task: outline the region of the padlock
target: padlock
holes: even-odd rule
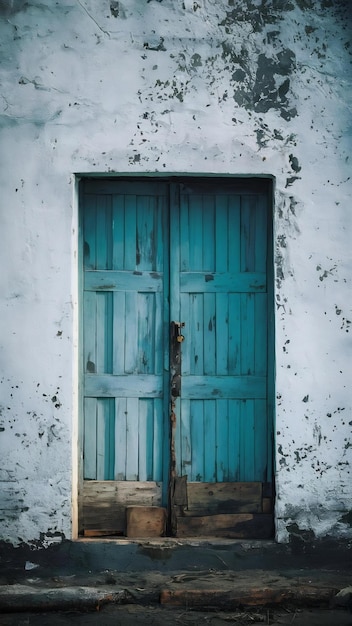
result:
[[[184,341],[184,336],[182,334],[178,334],[180,335],[177,335],[177,341],[180,343]]]

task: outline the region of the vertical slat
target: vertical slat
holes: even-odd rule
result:
[[[249,293],[241,294],[241,374],[246,375],[254,374],[254,298],[254,294]]]
[[[237,293],[235,294],[229,294],[229,345],[228,349],[229,351],[229,362],[228,366],[230,375],[239,375],[241,372],[241,295]]]
[[[84,440],[83,444],[84,466],[84,479],[97,480],[97,469],[96,446],[96,429],[97,425],[96,418],[96,406],[97,402],[95,398],[84,398]]]
[[[241,455],[240,446],[240,400],[228,400],[229,420],[228,452],[229,458],[229,472],[228,481],[240,481],[240,453]]]
[[[254,370],[256,375],[267,376],[267,296],[264,292],[263,294],[254,294],[254,313],[255,317],[253,333],[254,331],[254,345],[255,359]]]
[[[127,445],[127,402],[126,398],[116,398],[115,401],[115,470],[114,472],[115,480],[126,480],[126,467]]]
[[[84,308],[84,330],[83,334],[84,348],[84,371],[88,373],[95,373],[97,368],[96,339],[96,294],[93,292],[85,292],[83,304]]]
[[[124,197],[123,195],[114,195],[112,199],[112,269],[117,270],[124,270],[124,264],[125,240],[124,238],[125,228],[125,220]]]
[[[214,197],[209,195],[210,196],[203,196],[203,233],[202,242],[203,252],[202,271],[213,272],[215,269],[215,242],[214,235],[215,229],[214,206]]]
[[[163,463],[163,399],[154,399],[153,404],[153,439],[152,462],[152,473],[151,480],[160,481],[162,480]]]
[[[190,375],[193,370],[194,355],[193,340],[193,332],[194,330],[192,325],[193,321],[192,315],[191,296],[187,293],[181,293],[179,297],[180,307],[180,321],[184,322],[185,326],[183,332],[185,336],[185,340],[182,344],[181,349],[181,366],[182,376]],[[191,363],[192,355],[193,355],[192,365]]]
[[[224,482],[228,480],[228,468],[229,464],[228,453],[228,401],[223,399],[224,400],[217,400],[216,405],[216,455],[217,477],[217,482]]]
[[[204,371],[204,355],[203,332],[203,321],[204,317],[203,308],[203,294],[200,294],[190,294],[190,316],[191,314],[189,339],[191,340],[191,364],[190,362],[191,373],[195,375],[199,374],[202,375]]]
[[[138,294],[135,292],[126,292],[126,306],[125,329],[125,352],[126,356],[125,361],[125,374],[138,373]]]
[[[191,468],[191,436],[190,413],[190,400],[181,399],[181,410],[179,420],[181,435],[181,474],[190,474]]]
[[[139,357],[138,369],[139,373],[154,373],[155,337],[155,301],[154,294],[144,293],[138,293],[138,334],[137,341]]]
[[[113,330],[112,355],[113,363],[112,372],[116,375],[125,373],[125,326],[126,322],[125,303],[125,292],[113,292]]]
[[[204,458],[205,454],[204,445],[204,417],[203,413],[204,409],[204,404],[203,400],[191,400],[190,413],[191,439],[191,465],[190,480],[195,481],[204,481]]]
[[[141,481],[151,480],[152,457],[153,443],[153,427],[152,420],[153,416],[152,409],[152,400],[148,399],[140,399],[139,406],[138,451],[138,479]]]
[[[204,333],[204,375],[216,374],[216,307],[215,309],[216,301],[215,293],[204,293],[204,319],[203,323]]]
[[[154,323],[153,330],[153,348],[154,370],[155,375],[163,375],[164,352],[166,348],[163,335],[164,328],[163,327],[163,296],[162,292],[156,292],[153,296],[154,301],[153,318]]]
[[[216,479],[216,450],[215,446],[216,438],[216,400],[208,400],[204,402],[204,455],[205,459],[204,466],[204,482],[214,482]]]
[[[203,219],[202,200],[202,196],[194,195],[189,196],[189,254],[190,270],[193,271],[202,270],[203,260]]]
[[[228,271],[228,265],[229,253],[231,254],[233,237],[233,233],[229,231],[228,216],[228,198],[225,196],[217,196],[216,199],[215,231],[216,259],[215,268],[217,272],[224,272]],[[229,241],[231,242],[231,247],[229,252]]]
[[[190,244],[189,221],[189,197],[185,194],[181,192],[180,199],[180,203],[179,212],[180,210],[179,226],[177,223],[177,232],[173,227],[175,220],[178,222],[177,217],[177,211],[174,218],[172,210],[171,213],[170,244],[171,253],[174,257],[175,250],[175,246],[177,247],[179,241],[180,257],[180,264],[176,266],[179,271],[190,271]],[[171,261],[171,271],[173,266]],[[179,237],[181,233],[183,237]]]
[[[267,221],[266,200],[265,196],[256,196],[255,221],[255,236],[254,259],[254,270],[260,272],[266,272],[267,256],[267,239],[266,235],[267,229]]]
[[[243,196],[241,208],[241,271],[245,272],[254,271],[255,269],[255,218],[256,196]]]
[[[132,271],[136,270],[136,256],[137,258],[136,249],[136,196],[132,195],[128,195],[125,199],[125,265],[124,269]]]
[[[254,480],[265,482],[267,481],[267,453],[266,446],[264,445],[268,438],[267,425],[267,418],[266,401],[264,400],[258,399],[254,401],[254,411],[255,415],[254,430]]]
[[[216,294],[216,373],[219,375],[228,375],[228,357],[229,343],[228,336],[229,338],[228,309],[228,295],[225,293]]]
[[[139,435],[139,398],[128,398],[126,410],[127,414],[127,432],[126,445],[127,449],[126,468],[126,480],[138,480],[138,453],[139,447],[138,443]]]
[[[244,400],[241,405],[241,481],[249,481],[253,480],[254,472],[254,424],[255,426],[254,417],[254,400]]]
[[[139,196],[137,199],[137,227],[136,231],[137,259],[137,268],[141,271],[152,271],[155,266],[155,226],[154,219],[155,215],[154,211],[155,207],[155,199],[150,196]]]
[[[112,265],[112,231],[111,208],[111,197],[106,195],[97,197],[98,206],[97,204],[96,235],[96,245],[97,269],[101,270],[106,269],[110,269]]]
[[[103,480],[107,477],[105,476],[106,450],[106,399],[97,399],[97,422],[96,435],[97,439],[96,443],[97,451],[97,480]]]
[[[234,195],[229,197],[229,214],[228,229],[230,245],[229,246],[229,258],[228,271],[235,273],[240,271],[241,259],[241,199],[239,195]]]
[[[112,348],[113,344],[112,337],[112,328],[113,324],[112,319],[112,292],[100,292],[96,294],[97,313],[96,336],[97,373],[112,373]]]
[[[84,237],[84,241],[83,260],[85,269],[96,269],[96,196],[86,194],[84,197],[84,225],[83,229]]]

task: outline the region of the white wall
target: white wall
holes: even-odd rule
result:
[[[267,174],[276,177],[275,205],[276,315],[276,387],[277,537],[281,542],[308,529],[318,537],[351,537],[352,462],[350,365],[351,361],[351,109],[351,11],[348,0],[283,0],[278,8],[266,8],[261,0],[123,0],[116,2],[88,0],[0,1],[0,81],[1,297],[0,537],[17,545],[22,541],[43,545],[72,535],[72,471],[75,466],[76,376],[76,212],[73,173],[186,173]]]

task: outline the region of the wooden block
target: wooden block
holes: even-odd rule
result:
[[[202,536],[230,538],[250,539],[267,539],[272,537],[274,531],[272,515],[262,514],[222,514],[218,515],[191,517],[177,517],[177,537],[198,537]]]
[[[165,535],[166,525],[166,509],[161,507],[141,506],[132,506],[126,508],[126,533],[127,537],[135,538],[146,537],[159,537]]]
[[[262,513],[262,483],[258,482],[214,483],[202,483],[187,483],[187,487],[188,505],[187,509],[190,514],[203,515],[233,513]],[[188,515],[187,510],[184,515]]]

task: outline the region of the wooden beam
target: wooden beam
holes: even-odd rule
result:
[[[218,515],[213,515],[193,517],[177,517],[177,537],[196,537],[205,536],[212,537],[235,538],[248,539],[252,538],[259,539],[267,539],[273,537],[273,516],[265,514],[222,514]]]

